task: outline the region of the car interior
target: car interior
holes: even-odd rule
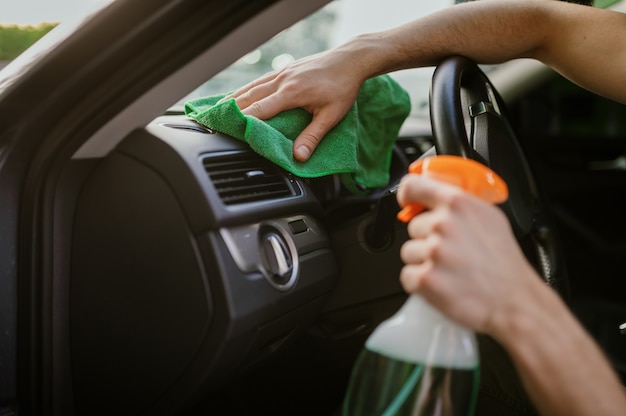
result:
[[[547,283],[560,294],[602,348],[626,384],[626,336],[619,331],[626,318],[626,219],[626,107],[585,91],[536,61],[518,60],[495,66],[479,66],[463,57],[451,57],[435,69],[397,76],[412,97],[413,112],[401,129],[391,153],[389,185],[356,193],[345,187],[339,174],[310,178],[298,177],[255,153],[246,143],[189,119],[181,105],[191,97],[227,91],[255,78],[237,71],[266,40],[278,41],[295,32],[294,46],[302,46],[314,27],[330,30],[319,21],[331,22],[351,0],[273,1],[115,0],[82,21],[60,26],[0,72],[0,195],[1,284],[0,299],[0,414],[75,415],[125,414],[332,415],[339,411],[354,361],[371,331],[407,299],[397,277],[402,266],[398,249],[407,238],[406,225],[397,220],[396,186],[414,160],[434,154],[455,154],[481,161],[500,173],[510,186],[511,198],[502,206],[527,257]],[[488,110],[472,116],[470,106],[487,103]],[[364,18],[352,30],[365,31],[370,21]]]

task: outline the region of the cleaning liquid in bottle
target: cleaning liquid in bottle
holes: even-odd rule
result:
[[[479,359],[477,342],[473,332],[451,321],[419,296],[412,294],[398,312],[378,326],[366,341],[365,346],[355,364],[343,405],[343,416],[389,416],[472,415],[476,404],[479,378]],[[487,167],[475,161],[454,156],[434,156],[419,160],[411,165],[409,172],[428,176],[457,186],[491,203],[502,203],[508,196],[508,190],[503,180]],[[406,222],[423,210],[423,205],[411,204],[404,207],[397,216],[400,220]]]

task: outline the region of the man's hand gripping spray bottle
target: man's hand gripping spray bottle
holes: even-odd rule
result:
[[[456,415],[473,415],[477,396],[479,373],[479,359],[476,339],[473,332],[451,321],[419,296],[412,293],[397,313],[379,325],[366,341],[365,346],[354,367],[343,406],[343,416]],[[409,173],[425,175],[456,186],[490,203],[502,203],[508,198],[508,190],[504,181],[490,169],[476,161],[455,156],[444,155],[425,158],[414,162],[409,169]],[[418,204],[409,204],[398,213],[398,219],[406,223],[425,208]]]

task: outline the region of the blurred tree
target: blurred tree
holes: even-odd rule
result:
[[[20,26],[16,25],[0,25],[0,61],[10,61],[16,57],[56,26],[56,23],[42,23],[37,25]]]

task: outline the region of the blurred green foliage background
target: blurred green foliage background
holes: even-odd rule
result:
[[[15,58],[35,42],[55,27],[58,23],[40,23],[42,24],[25,26],[17,25],[0,25],[0,61],[9,61]]]

